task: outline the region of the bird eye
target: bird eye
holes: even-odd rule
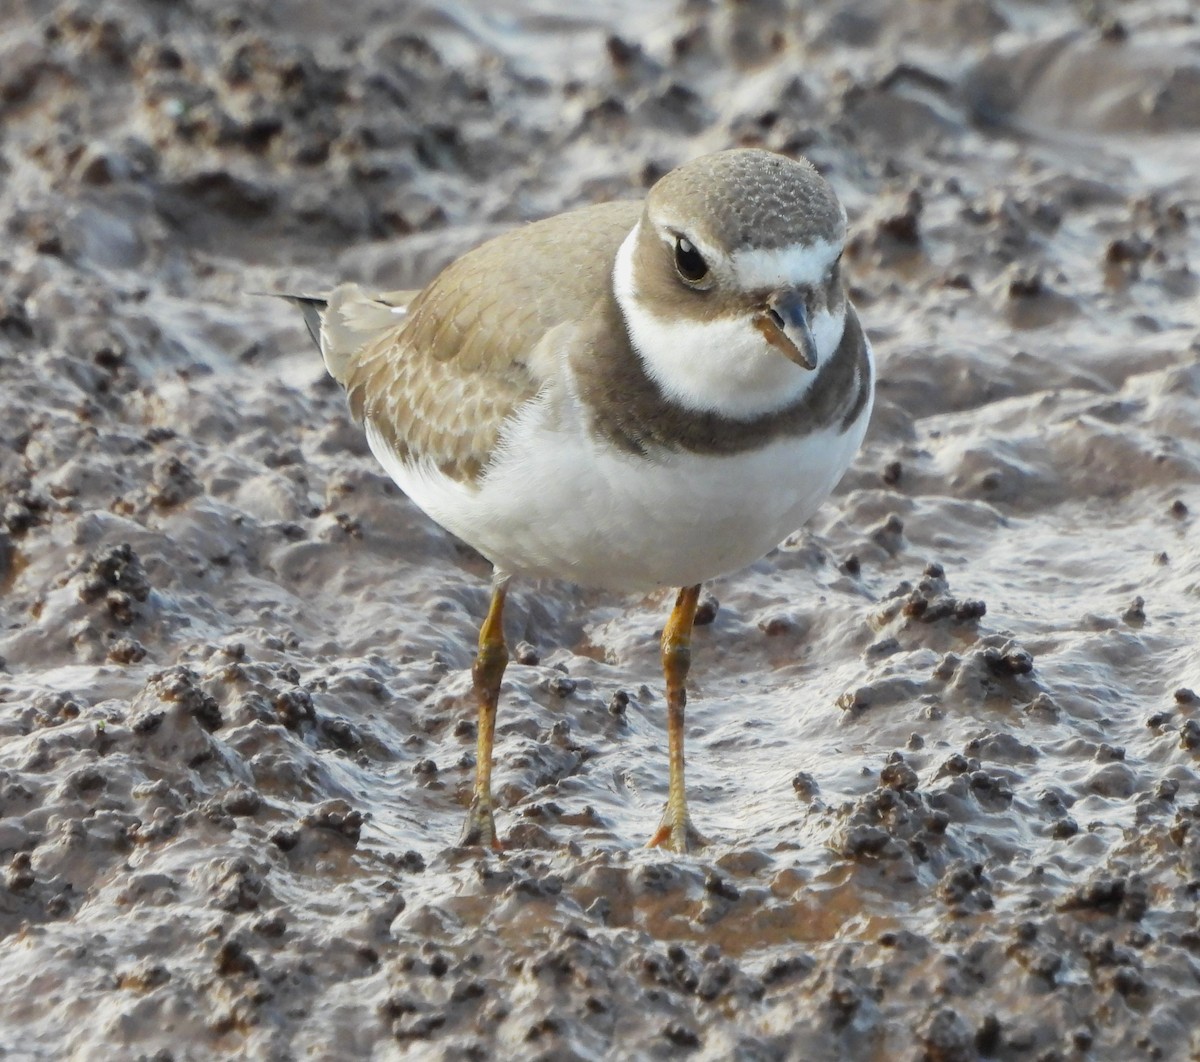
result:
[[[694,285],[703,280],[707,275],[709,271],[708,265],[703,257],[686,237],[679,236],[676,241],[675,248],[675,266],[679,275],[686,283]]]

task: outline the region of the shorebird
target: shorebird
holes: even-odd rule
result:
[[[847,217],[832,189],[809,162],[761,150],[738,149],[697,158],[663,176],[643,200],[588,205],[508,232],[456,259],[422,290],[373,294],[346,283],[324,296],[286,296],[301,307],[330,374],[342,384],[376,458],[400,487],[431,518],[480,552],[495,568],[472,673],[478,712],[476,778],[462,842],[498,847],[491,788],[494,728],[502,678],[509,658],[501,627],[506,592],[513,577],[554,578],[617,591],[680,587],[661,639],[669,746],[669,799],[651,843],[686,853],[706,843],[690,819],[684,784],[684,715],[692,629],[702,582],[755,562],[806,521],[834,488],[861,445],[873,404],[874,369],[871,348],[845,290],[840,267]]]

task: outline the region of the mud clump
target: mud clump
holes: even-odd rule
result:
[[[926,623],[935,623],[945,619],[952,619],[958,622],[967,622],[979,619],[986,615],[987,609],[985,602],[979,600],[954,598],[949,592],[949,586],[940,565],[931,565],[926,570],[925,575],[905,600],[902,611],[904,616]]]
[[[146,688],[157,696],[159,700],[174,704],[210,733],[220,730],[222,724],[221,709],[215,698],[200,686],[198,674],[187,667],[172,667],[152,675]]]
[[[121,626],[132,626],[136,617],[134,602],[145,602],[150,595],[151,587],[141,560],[128,544],[122,544],[85,559],[79,574],[79,595],[81,600],[90,603],[102,600],[113,620]]]

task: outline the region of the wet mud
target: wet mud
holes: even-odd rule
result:
[[[1200,1053],[1200,540],[1200,23],[1187,0],[1114,4],[784,2],[413,4],[15,0],[0,11],[0,1051],[7,1058],[290,1058],[1185,1059]],[[758,564],[707,587],[692,669],[687,763],[696,825],[715,842],[695,859],[644,850],[666,792],[666,725],[656,642],[671,594],[624,597],[563,585],[513,584],[505,627],[516,657],[505,678],[497,731],[500,856],[455,846],[474,767],[469,664],[487,596],[487,564],[419,513],[376,466],[292,311],[251,291],[322,288],[342,277],[393,288],[422,282],[450,257],[504,227],[586,202],[637,194],[680,160],[737,143],[805,154],[831,179],[852,219],[845,271],[880,363],[877,413],[861,457],[818,517]]]

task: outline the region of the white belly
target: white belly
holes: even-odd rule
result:
[[[575,423],[553,431],[535,405],[506,440],[503,453],[476,487],[459,484],[432,468],[402,463],[368,424],[368,439],[377,457],[409,497],[431,517],[510,574],[563,579],[588,586],[619,590],[646,590],[662,585],[689,586],[740,568],[758,559],[810,518],[850,465],[864,435],[870,409],[843,435],[831,429],[804,437],[783,439],[756,450],[729,456],[668,454],[656,459],[624,454],[590,440]]]

